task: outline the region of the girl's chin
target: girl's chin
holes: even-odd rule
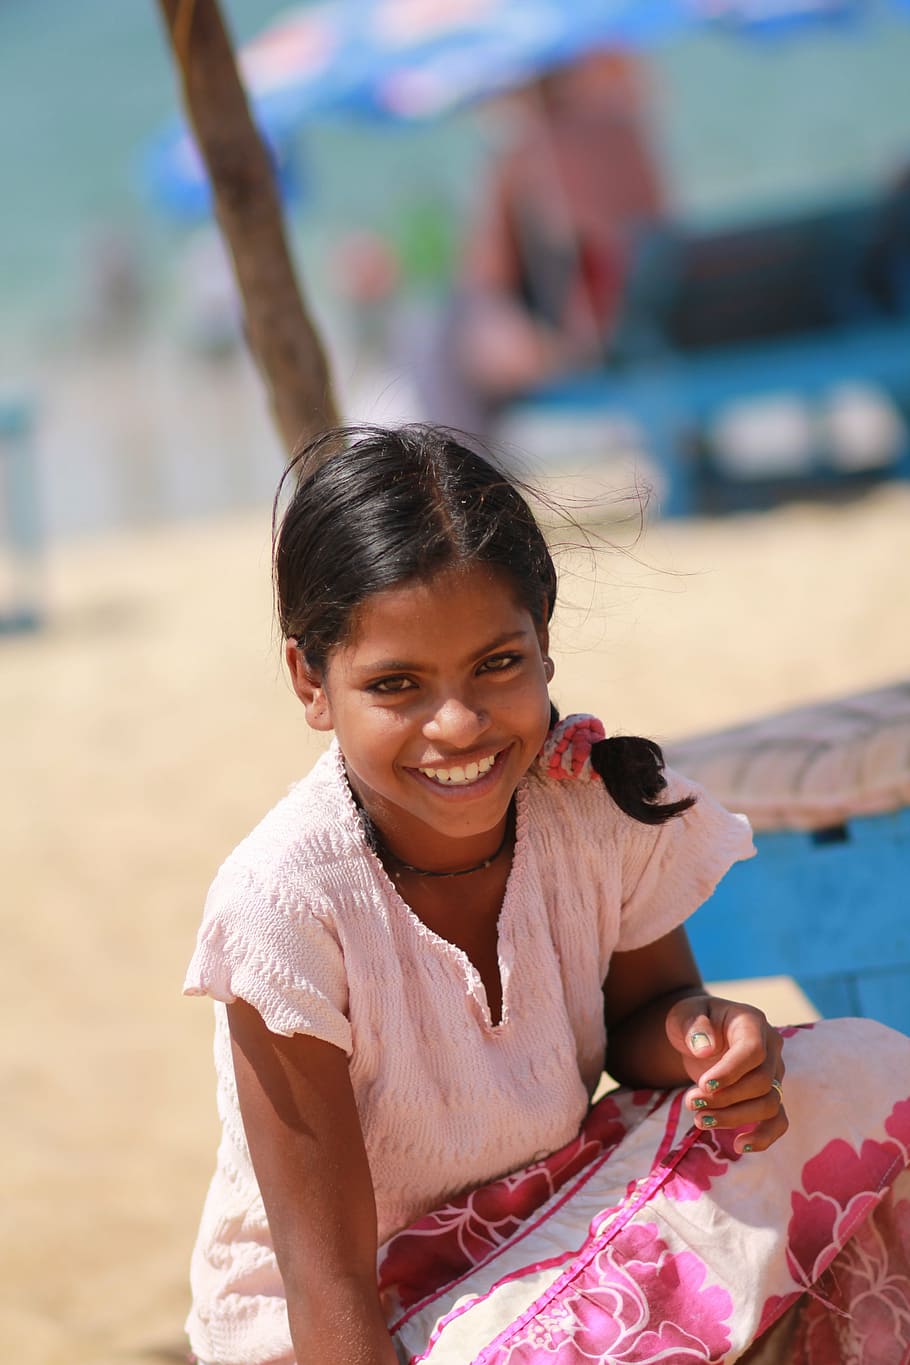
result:
[[[465,840],[490,834],[501,829],[508,816],[514,793],[514,789],[498,792],[494,789],[486,798],[450,797],[446,792],[441,800],[426,803],[420,813],[420,820],[437,835],[460,843]]]

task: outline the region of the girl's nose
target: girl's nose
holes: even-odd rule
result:
[[[467,699],[451,696],[440,702],[423,728],[426,738],[458,748],[469,748],[489,726],[489,717],[484,710]]]

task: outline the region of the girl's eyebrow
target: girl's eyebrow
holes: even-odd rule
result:
[[[426,671],[427,664],[401,658],[391,658],[372,662],[358,667],[358,671],[365,674]],[[504,632],[487,642],[478,650],[471,652],[471,659],[492,652],[509,642],[513,642],[519,639],[526,639],[530,632],[528,627],[516,627],[515,629]]]

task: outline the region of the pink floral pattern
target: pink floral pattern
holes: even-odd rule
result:
[[[895,1199],[890,1184],[910,1163],[910,1099],[896,1103],[883,1127],[893,1141],[864,1141],[858,1149],[841,1139],[833,1139],[802,1167],[802,1188],[792,1193],[786,1257],[795,1282],[812,1290],[801,1305],[793,1365],[825,1365],[846,1359],[859,1365],[904,1365],[907,1356],[901,1343],[910,1343],[910,1198]],[[763,1331],[794,1302],[794,1295],[771,1296],[764,1305],[760,1326]]]
[[[734,1133],[722,1129],[715,1132],[702,1131],[696,1141],[678,1164],[664,1187],[664,1191],[668,1197],[678,1202],[687,1202],[696,1200],[711,1189],[712,1183],[721,1178],[727,1171],[731,1162],[738,1161],[740,1157],[733,1147]]]
[[[727,1323],[734,1304],[723,1287],[705,1285],[706,1269],[700,1258],[691,1251],[671,1252],[652,1223],[630,1224],[622,1236],[604,1246],[574,1284],[515,1334],[495,1359],[503,1365],[581,1365],[585,1362],[637,1363],[674,1361],[675,1365],[722,1360],[731,1343]]]
[[[817,1280],[857,1227],[880,1200],[882,1190],[907,1161],[907,1151],[897,1144],[866,1140],[858,1151],[841,1139],[834,1139],[803,1167],[803,1190],[794,1192],[791,1198],[792,1215],[788,1228],[788,1262],[795,1281],[807,1286]]]
[[[885,1123],[885,1128],[889,1135],[904,1148],[905,1155],[910,1156],[910,1099],[897,1102]]]
[[[388,1242],[379,1266],[379,1287],[385,1301],[405,1311],[427,1295],[482,1262],[563,1186],[592,1163],[615,1149],[628,1130],[628,1123],[616,1101],[608,1094],[588,1113],[577,1138],[553,1154],[517,1172],[455,1198],[414,1223]],[[654,1092],[644,1091],[630,1096],[633,1106],[650,1103]]]
[[[820,1280],[812,1295],[807,1295],[801,1304],[792,1349],[792,1365],[830,1365],[834,1362],[849,1361],[851,1365],[905,1365],[910,1334],[910,1263],[898,1248],[910,1246],[910,1200],[894,1200],[889,1194],[871,1218],[863,1223]]]
[[[695,1132],[682,1092],[616,1092],[593,1109],[577,1140],[542,1162],[451,1202],[390,1242],[383,1265],[383,1285],[404,1309],[395,1322],[396,1341],[410,1361],[489,1365],[716,1365],[737,1358],[767,1330],[779,1332],[790,1365],[910,1365],[910,1098],[892,1099],[895,1077],[910,1075],[910,1043],[860,1020],[786,1031],[790,1134],[768,1152],[739,1157],[730,1131]],[[850,1074],[851,1107],[843,1099],[844,1056],[862,1047],[863,1066]],[[773,1235],[749,1239],[753,1227]]]

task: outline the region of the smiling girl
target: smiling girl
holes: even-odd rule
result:
[[[548,627],[557,596],[554,563],[530,509],[510,479],[445,431],[415,428],[329,433],[293,462],[296,485],[275,538],[275,590],[289,676],[311,728],[335,734],[330,750],[224,863],[212,888],[185,990],[214,997],[222,1140],[193,1260],[192,1348],[206,1365],[386,1365],[417,1357],[394,1327],[406,1294],[391,1273],[405,1239],[440,1206],[502,1182],[590,1133],[608,1111],[627,1114],[624,1158],[657,1114],[676,1116],[637,1175],[658,1194],[720,1142],[724,1208],[753,1199],[760,1162],[787,1197],[817,1145],[786,1147],[783,1040],[757,1009],[707,995],[681,927],[733,862],[752,853],[748,823],[664,767],[658,747],[642,739],[607,739],[593,717],[559,719],[549,699]],[[787,1272],[786,1211],[777,1230],[756,1239],[755,1259],[730,1303],[727,1355],[703,1339],[704,1351],[660,1359],[737,1359],[734,1331],[751,1340],[799,1300],[797,1279],[772,1312],[758,1291],[768,1264]],[[721,1213],[702,1174],[687,1207],[689,1257],[719,1236]],[[657,1091],[655,1099],[590,1101],[604,1066],[622,1085]],[[553,1360],[555,1348],[520,1357],[516,1343],[487,1354],[488,1336],[446,1359]],[[621,1316],[616,1304],[598,1342],[558,1360],[612,1360],[607,1341]],[[408,1292],[418,1298],[472,1269],[463,1244],[446,1273]],[[643,1341],[668,1304],[644,1293],[656,1317],[637,1328]]]

